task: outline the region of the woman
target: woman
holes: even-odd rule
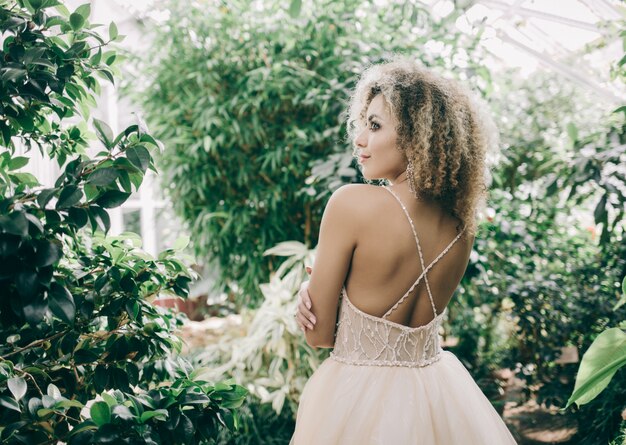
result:
[[[496,132],[488,116],[482,115],[472,96],[455,83],[414,64],[405,58],[399,58],[369,67],[360,78],[349,104],[348,130],[364,179],[385,179],[389,185],[352,184],[341,187],[331,196],[323,215],[314,267],[309,281],[303,284],[296,316],[310,346],[335,349],[309,379],[301,396],[292,445],[373,444],[503,445],[516,444],[507,427],[456,356],[440,347],[439,330],[448,304],[465,271],[474,240],[477,210],[484,205],[488,172],[485,160],[487,152],[495,146]]]

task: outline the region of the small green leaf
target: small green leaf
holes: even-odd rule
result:
[[[55,208],[58,209],[62,209],[71,207],[80,202],[83,196],[83,194],[79,187],[75,185],[70,185],[63,188],[60,194],[57,202]]]
[[[114,208],[119,206],[122,204],[130,197],[131,193],[123,192],[116,190],[108,190],[96,199],[96,203],[104,208]]]
[[[80,401],[73,399],[71,400],[62,400],[56,403],[55,406],[57,408],[73,408],[73,407],[82,409],[84,406]]]
[[[180,251],[184,249],[188,246],[190,241],[190,237],[186,235],[182,235],[175,240],[173,247],[174,250]]]
[[[68,220],[79,228],[81,228],[87,224],[88,220],[88,212],[84,208],[76,207],[71,207],[68,211]]]
[[[40,240],[35,243],[35,259],[33,264],[37,267],[43,267],[51,265],[55,263],[63,257],[63,253],[61,248],[57,242],[46,240]]]
[[[97,65],[100,63],[102,56],[102,51],[100,47],[97,52],[93,57],[92,55],[91,62],[92,64]]]
[[[160,420],[163,421],[167,419],[168,415],[168,411],[164,409],[156,409],[158,410],[150,411],[146,411],[141,415],[140,420],[141,423],[144,423],[153,418],[156,420]]]
[[[104,167],[96,170],[89,175],[87,179],[88,182],[99,186],[105,186],[110,184],[116,180],[118,176],[118,173],[116,169],[111,167]]]
[[[110,423],[111,419],[111,410],[109,406],[105,401],[99,401],[94,403],[91,407],[90,412],[91,418],[97,426],[101,426],[105,424]]]
[[[50,408],[43,408],[37,410],[37,416],[42,420],[47,420],[54,415],[54,410]]]
[[[62,396],[60,391],[58,387],[54,384],[50,383],[47,388],[47,395],[58,401],[62,399]]]
[[[70,24],[73,30],[76,31],[80,30],[84,24],[85,23],[85,19],[82,15],[75,12],[70,15]]]
[[[86,20],[88,20],[90,16],[91,12],[91,4],[87,3],[80,6],[76,9],[75,13],[79,14]]]
[[[89,218],[91,223],[92,229],[95,231],[99,226],[104,232],[108,232],[111,226],[110,218],[106,210],[101,207],[96,205],[89,206]]]
[[[110,40],[114,40],[117,38],[118,34],[118,29],[115,23],[113,22],[111,22],[109,26],[109,36]]]
[[[49,189],[45,189],[41,191],[37,197],[37,202],[42,209],[43,209],[58,190],[59,189],[53,188]]]
[[[27,72],[25,69],[15,68],[0,68],[0,80],[6,83],[10,82],[14,82],[18,80],[23,80],[27,76]]]
[[[596,223],[600,223],[607,212],[606,207],[607,199],[608,197],[608,193],[605,193],[600,199],[597,204],[594,210],[594,218]]]
[[[578,130],[575,124],[571,122],[569,123],[568,123],[566,127],[568,135],[570,138],[572,142],[574,142],[578,140]]]
[[[4,406],[4,407],[18,412],[22,412],[21,411],[20,407],[17,401],[8,397],[4,396],[0,396],[0,406]]]
[[[26,394],[27,386],[25,379],[18,377],[14,377],[9,379],[7,383],[9,389],[17,402]]]
[[[296,18],[299,16],[301,8],[302,2],[301,0],[292,0],[289,7],[289,14],[292,18]]]
[[[28,410],[32,416],[38,415],[37,414],[38,410],[42,409],[43,405],[42,404],[41,399],[40,399],[36,397],[32,397],[28,402]]]
[[[113,148],[113,142],[112,144],[114,138],[113,133],[110,127],[104,122],[95,118],[93,120],[93,124],[96,130],[97,135],[99,140],[109,149]]]
[[[95,388],[97,392],[101,392],[105,390],[108,384],[109,378],[109,374],[105,365],[99,363],[95,370],[94,376],[94,380],[93,380]]]
[[[73,325],[76,313],[76,307],[73,296],[71,294],[65,287],[55,282],[51,284],[49,295],[49,307],[52,313],[67,324]]]
[[[16,170],[28,164],[30,158],[26,157],[22,157],[18,156],[9,160],[9,162],[8,167],[9,171]]]
[[[97,430],[98,428],[94,423],[93,421],[88,420],[78,425],[74,428],[71,431],[69,435],[70,437],[80,433],[84,431],[91,430]]]
[[[74,352],[74,360],[76,364],[80,364],[89,363],[95,362],[100,356],[93,351],[88,349],[80,349]]]
[[[145,173],[151,159],[149,151],[145,147],[141,146],[135,146],[126,150],[126,155],[129,161],[143,172]]]
[[[28,220],[22,211],[16,211],[6,216],[0,215],[0,228],[2,228],[4,232],[24,237],[28,235]]]

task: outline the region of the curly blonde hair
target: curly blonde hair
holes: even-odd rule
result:
[[[486,205],[488,185],[491,180],[487,159],[488,153],[497,154],[498,137],[497,130],[485,107],[476,96],[453,80],[447,79],[403,56],[395,56],[385,62],[371,65],[365,69],[351,95],[348,107],[347,134],[353,142],[365,125],[366,111],[373,98],[381,93],[397,123],[397,147],[413,165],[413,174],[407,178],[418,199],[433,199],[452,215],[460,219],[466,230],[466,235],[475,235],[478,220]],[[357,157],[357,148],[354,144],[353,156]]]

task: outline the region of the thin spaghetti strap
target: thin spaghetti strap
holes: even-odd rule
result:
[[[388,186],[382,186],[391,193],[401,206],[411,226],[414,237],[416,243],[422,269],[422,273],[408,290],[383,316],[384,319],[389,316],[408,296],[414,287],[418,285],[422,278],[424,278],[432,309],[435,317],[437,317],[437,313],[429,283],[426,274],[448,251],[460,237],[464,233],[465,227],[461,231],[448,245],[426,268],[425,266],[421,246],[412,220],[405,205],[397,195]]]

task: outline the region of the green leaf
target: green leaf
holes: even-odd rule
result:
[[[73,399],[71,400],[62,400],[56,403],[55,406],[57,408],[81,408],[81,410],[84,406],[80,401]]]
[[[107,69],[103,69],[105,68],[98,70],[99,73],[105,77],[113,84],[115,84],[113,76],[111,72]]]
[[[566,408],[575,403],[580,406],[589,402],[605,389],[618,369],[626,364],[626,333],[618,328],[609,328],[598,335],[583,357],[580,366],[576,379],[574,390],[567,403]]]
[[[578,130],[575,124],[571,122],[567,124],[567,132],[572,142],[574,142],[578,140]]]
[[[25,237],[28,235],[28,220],[22,211],[16,211],[7,216],[0,215],[0,227],[4,232]]]
[[[106,210],[99,206],[94,205],[89,207],[89,218],[91,222],[92,229],[95,231],[98,226],[105,232],[109,231],[111,225],[110,218]]]
[[[63,254],[62,249],[56,242],[47,240],[41,240],[34,244],[36,250],[35,254],[35,258],[34,265],[37,267],[43,267],[51,265],[55,263],[62,258]]]
[[[80,202],[83,196],[83,194],[79,187],[75,185],[70,185],[63,188],[60,194],[57,202],[55,208],[58,209],[62,209],[71,207]]]
[[[293,18],[297,18],[299,15],[301,10],[302,2],[301,0],[292,0],[289,7],[289,15]]]
[[[36,413],[40,420],[47,420],[53,416],[55,412],[54,409],[48,408],[41,408],[43,409],[38,409]]]
[[[79,207],[71,207],[68,211],[68,220],[78,228],[82,228],[87,224],[88,220],[88,213],[86,209]]]
[[[96,366],[94,377],[94,386],[97,392],[101,392],[105,390],[108,384],[109,378],[109,374],[105,365],[101,364]]]
[[[145,411],[145,412],[141,414],[140,421],[141,423],[145,423],[149,420],[153,418],[157,420],[165,421],[167,419],[168,415],[168,411],[164,409],[156,409],[158,410],[150,411]]]
[[[22,412],[21,411],[20,407],[17,401],[8,397],[4,396],[0,396],[0,406],[4,406],[4,407],[18,412]]]
[[[88,349],[80,349],[74,352],[74,360],[76,364],[80,364],[91,363],[95,362],[99,357],[99,355],[93,351]]]
[[[73,296],[71,294],[65,287],[55,282],[51,284],[49,295],[49,307],[52,313],[67,324],[73,325],[75,319],[76,307]]]
[[[119,206],[122,204],[130,197],[131,193],[123,192],[116,190],[108,190],[100,196],[95,202],[104,208],[114,208]]]
[[[75,12],[70,15],[70,24],[73,30],[77,31],[81,29],[85,22],[85,18],[80,14]]]
[[[54,400],[58,401],[62,399],[63,398],[59,389],[55,384],[50,383],[47,388],[47,395],[53,398]]]
[[[80,433],[84,431],[93,430],[97,430],[98,428],[94,423],[93,421],[89,420],[77,425],[76,427],[72,429],[69,435],[70,437]]]
[[[97,426],[101,426],[111,422],[111,410],[109,406],[105,401],[99,401],[94,403],[91,407],[90,412],[91,418]]]
[[[49,189],[45,189],[41,191],[37,197],[37,202],[42,209],[43,209],[58,190],[59,189],[53,188]]]
[[[596,223],[600,223],[606,214],[607,213],[606,206],[608,195],[608,193],[605,193],[600,199],[597,204],[594,210],[594,219]]]
[[[95,118],[93,120],[93,124],[95,128],[98,139],[109,149],[113,149],[113,141],[114,137],[111,128],[104,122]]]
[[[88,20],[90,16],[91,12],[91,4],[87,3],[80,6],[76,9],[75,13],[79,14],[86,20]]]
[[[5,83],[20,81],[22,81],[27,77],[27,72],[25,69],[15,68],[0,68],[0,80]]]
[[[9,389],[17,402],[26,394],[27,389],[27,385],[25,379],[20,377],[14,377],[9,379],[7,383]]]
[[[111,22],[109,26],[109,36],[110,40],[114,40],[117,38],[118,34],[118,29],[115,23],[113,22]]]
[[[29,413],[33,416],[37,415],[38,410],[42,408],[43,406],[40,398],[34,397],[32,397],[28,402],[28,409]]]
[[[100,168],[96,170],[89,175],[87,179],[88,182],[99,186],[105,186],[110,184],[116,180],[118,176],[118,173],[116,169],[111,167],[107,167],[103,168]]]
[[[118,402],[117,401],[113,396],[107,393],[103,393],[101,396],[103,399],[111,408],[117,405]]]
[[[91,62],[92,64],[97,65],[100,63],[102,56],[102,51],[99,47],[97,52],[93,57],[92,55]]]
[[[141,146],[134,146],[126,150],[126,154],[129,161],[135,166],[145,173],[150,161],[151,157],[149,151],[145,147]]]
[[[16,157],[9,160],[9,162],[8,167],[9,171],[16,170],[28,164],[30,158],[26,157]]]
[[[173,249],[179,251],[184,249],[188,246],[190,241],[190,237],[186,235],[182,235],[175,240],[174,244]]]
[[[29,187],[35,187],[40,185],[38,181],[35,176],[30,173],[24,172],[19,172],[8,175],[17,183],[22,183]]]

